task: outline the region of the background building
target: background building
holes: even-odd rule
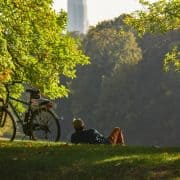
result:
[[[88,29],[88,25],[87,10],[87,0],[68,0],[68,31],[73,32],[73,31],[77,31],[81,33],[86,33]]]

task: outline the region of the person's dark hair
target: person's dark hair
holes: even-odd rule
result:
[[[76,131],[83,130],[85,126],[84,121],[80,118],[76,118],[74,119],[73,120],[73,124],[74,128]]]

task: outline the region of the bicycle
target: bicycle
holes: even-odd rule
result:
[[[59,121],[60,120],[53,110],[53,104],[50,100],[42,98],[41,97],[40,91],[37,89],[26,89],[26,93],[29,93],[29,101],[26,101],[12,97],[10,91],[10,86],[21,82],[12,82],[10,83],[5,83],[3,84],[6,90],[6,98],[4,101],[1,97],[0,100],[0,140],[8,140],[13,141],[16,135],[17,129],[17,123],[20,123],[20,125],[22,129],[24,135],[29,137],[30,140],[54,141],[58,141],[60,138],[61,133],[61,129]],[[12,102],[13,101],[15,101],[27,106],[26,110],[23,117],[22,118],[19,112],[18,112]]]

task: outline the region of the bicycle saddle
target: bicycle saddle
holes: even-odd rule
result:
[[[49,104],[51,101],[47,99],[43,98],[42,97],[39,101],[39,105],[41,105],[39,106]]]

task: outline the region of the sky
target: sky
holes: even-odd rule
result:
[[[88,12],[88,20],[90,25],[95,25],[99,22],[105,20],[114,19],[112,18],[117,17],[121,14],[124,13],[129,13],[141,8],[143,8],[139,5],[138,0],[87,0]],[[58,10],[63,9],[66,11],[67,11],[67,0],[54,0],[54,4],[53,6],[56,11],[60,11]],[[154,1],[156,0],[152,0],[150,1]]]

